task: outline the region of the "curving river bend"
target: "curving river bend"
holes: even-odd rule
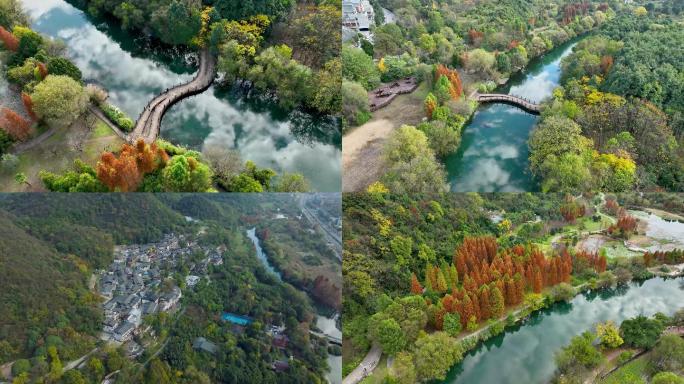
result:
[[[539,188],[528,168],[529,161],[528,138],[539,117],[513,106],[502,104],[483,104],[478,109],[469,123],[464,127],[461,144],[457,152],[447,157],[445,163],[451,190],[455,192],[495,192],[538,191]],[[524,97],[537,103],[551,96],[554,88],[559,85],[561,76],[560,63],[562,58],[570,54],[577,40],[575,39],[556,48],[541,58],[533,60],[525,72],[514,75],[505,86],[494,91]]]
[[[467,355],[461,363],[453,367],[446,378],[442,383],[456,384],[477,383],[517,384],[526,383],[545,383],[550,380],[555,369],[554,353],[569,342],[572,337],[592,328],[596,323],[611,320],[618,324],[624,320],[640,314],[649,316],[661,311],[669,316],[684,305],[684,277],[674,279],[655,278],[641,283],[632,283],[627,286],[581,294],[568,303],[558,303],[533,315],[523,325],[517,326],[481,344]]]
[[[200,150],[206,145],[215,144],[238,150],[244,161],[251,160],[261,167],[270,167],[279,172],[300,172],[306,176],[316,191],[341,191],[341,134],[336,120],[330,118],[314,116],[297,110],[290,112],[282,110],[274,102],[252,97],[245,97],[230,90],[213,87],[206,92],[181,102],[169,111],[162,122],[161,137],[174,143]],[[64,0],[20,0],[32,19],[32,28],[41,33],[65,41],[67,46],[67,54],[83,72],[84,79],[98,83],[109,91],[110,101],[135,119],[150,100],[164,89],[191,80],[197,68],[192,62],[192,55],[158,46],[145,37],[135,37],[121,30],[115,22],[90,17]]]

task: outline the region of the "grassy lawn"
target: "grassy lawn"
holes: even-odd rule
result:
[[[644,355],[629,363],[623,366],[599,382],[602,384],[621,384],[628,383],[637,384],[642,383],[646,384],[648,382],[643,378],[647,377],[646,370],[646,360]]]
[[[631,257],[640,256],[641,253],[628,250],[624,245],[623,241],[612,241],[603,245],[602,249],[605,249],[608,259],[622,256],[623,257]]]
[[[60,128],[50,137],[40,144],[24,152],[18,156],[19,164],[16,170],[9,172],[0,172],[0,190],[5,192],[42,191],[43,187],[39,177],[39,172],[43,170],[56,173],[62,173],[72,168],[75,159],[80,159],[89,164],[94,166],[103,151],[116,149],[123,143],[122,139],[103,122],[97,118],[92,129],[88,129],[85,118],[81,118],[69,127]],[[25,173],[31,186],[17,184],[14,180],[14,175],[20,172]]]

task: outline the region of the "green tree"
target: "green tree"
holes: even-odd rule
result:
[[[275,192],[309,192],[311,188],[309,183],[305,176],[299,173],[287,173],[280,176],[278,180],[277,184],[274,189]]]
[[[87,364],[87,370],[90,377],[97,381],[101,381],[105,374],[105,368],[102,362],[99,358],[95,357],[91,357]]]
[[[63,373],[63,367],[56,348],[55,346],[49,346],[47,350],[49,358],[49,369],[48,378],[53,381],[59,380]]]
[[[462,359],[463,355],[462,347],[458,343],[445,332],[437,332],[421,337],[416,341],[414,355],[416,371],[418,377],[421,381],[426,380],[443,380],[451,367]]]
[[[11,357],[16,352],[10,343],[6,340],[0,340],[0,364],[3,364],[8,361]]]
[[[623,321],[620,327],[620,334],[626,344],[638,348],[650,349],[656,344],[664,328],[660,322],[648,318],[642,315],[637,316],[637,317]]]
[[[466,65],[468,69],[487,76],[492,69],[495,63],[495,57],[492,53],[488,52],[483,49],[475,49],[469,53]]]
[[[501,291],[496,287],[490,290],[491,297],[490,302],[491,307],[490,312],[493,318],[498,318],[503,316],[504,311],[505,307],[505,303],[503,295]]]
[[[573,337],[569,345],[564,347],[556,354],[555,358],[558,368],[561,373],[572,373],[582,369],[590,369],[599,365],[603,359],[603,355],[592,344],[596,335],[590,332],[584,332],[583,334]]]
[[[684,384],[684,378],[672,372],[660,372],[655,374],[651,380],[651,384]]]
[[[618,347],[623,344],[624,340],[620,337],[618,328],[612,321],[608,321],[605,323],[601,323],[596,326],[596,333],[600,340],[602,346],[609,349],[613,349]]]
[[[654,373],[666,371],[679,372],[684,368],[684,341],[679,335],[673,334],[667,334],[662,336],[656,345],[648,356],[648,366],[650,371]]]
[[[28,372],[30,371],[31,367],[30,361],[26,359],[17,359],[12,366],[12,370],[11,371],[13,376],[17,376],[21,374],[21,373]]]
[[[162,171],[162,183],[166,191],[171,192],[206,192],[212,187],[212,172],[208,166],[202,163],[192,156],[184,155],[177,155],[172,158],[167,166]]]
[[[17,52],[10,58],[10,65],[22,64],[27,58],[34,57],[43,46],[44,41],[40,34],[24,27],[17,26],[13,29],[13,33],[19,38],[19,47]]]
[[[415,367],[413,361],[413,356],[408,352],[399,352],[395,357],[392,366],[392,376],[396,379],[399,384],[413,384],[417,382],[416,377],[416,372]]]
[[[377,87],[380,83],[380,75],[376,66],[373,62],[372,58],[365,53],[362,49],[347,45],[343,45],[341,53],[342,63],[342,78],[360,83],[367,91]]]
[[[397,265],[400,267],[406,267],[411,260],[412,246],[412,239],[408,237],[397,235],[390,242],[390,248],[396,259]]]
[[[173,383],[173,376],[170,367],[166,363],[156,358],[150,361],[149,366],[145,375],[145,384],[169,384]]]
[[[86,379],[80,371],[76,369],[71,369],[73,370],[66,371],[62,377],[61,382],[65,384],[86,384],[88,383]]]
[[[69,126],[85,112],[89,98],[83,87],[77,82],[69,76],[57,75],[50,75],[35,87],[34,91],[31,96],[34,104],[34,110],[38,117],[51,125],[62,126]]]
[[[377,340],[382,347],[384,352],[391,356],[395,355],[402,350],[406,344],[406,340],[403,332],[399,324],[393,319],[385,319],[379,325],[377,331]]]
[[[51,57],[48,62],[47,66],[49,74],[58,76],[63,75],[68,76],[78,82],[82,81],[82,73],[79,68],[75,65],[69,60],[65,58],[59,57]]]
[[[199,34],[202,24],[200,11],[188,2],[177,0],[173,0],[168,6],[159,8],[152,16],[152,26],[161,40],[170,44],[186,44],[194,37]]]
[[[453,337],[457,336],[461,331],[461,326],[460,317],[458,313],[447,313],[444,317],[444,321],[443,330],[448,334]]]
[[[365,123],[370,117],[368,93],[367,92],[360,83],[349,81],[345,79],[342,83],[341,94],[342,92],[342,116],[347,123],[353,126]]]

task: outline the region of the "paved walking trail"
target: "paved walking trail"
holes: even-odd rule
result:
[[[342,384],[355,384],[359,382],[372,373],[372,372],[377,366],[382,355],[382,350],[378,344],[374,344],[366,356],[360,364],[350,373],[343,379]]]

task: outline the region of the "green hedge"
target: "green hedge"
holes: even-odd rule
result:
[[[111,121],[125,132],[129,132],[133,129],[134,125],[134,121],[130,118],[123,112],[116,107],[105,103],[100,106],[104,113]]]

